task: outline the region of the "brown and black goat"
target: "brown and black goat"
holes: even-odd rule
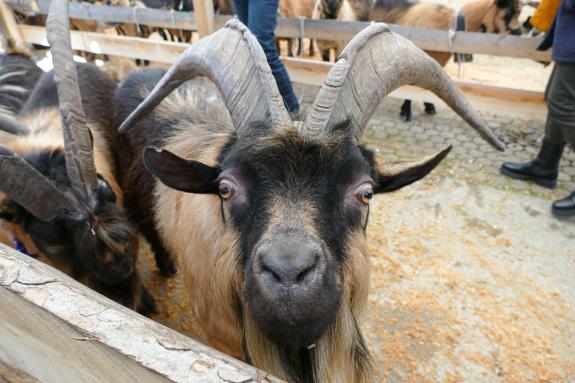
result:
[[[449,148],[421,160],[383,164],[377,162],[374,153],[359,143],[368,121],[387,92],[407,83],[433,90],[493,145],[502,150],[503,145],[475,114],[436,62],[407,40],[390,32],[385,24],[375,24],[360,32],[340,55],[304,121],[293,121],[285,108],[265,56],[255,37],[238,20],[232,20],[221,30],[192,45],[167,72],[152,70],[133,72],[120,87],[116,96],[116,120],[120,123],[122,184],[128,208],[159,257],[175,257],[182,272],[194,311],[210,345],[241,358],[284,379],[295,382],[372,382],[372,362],[359,326],[367,301],[370,269],[366,235],[370,201],[375,194],[394,191],[427,175],[447,155]],[[224,103],[206,101],[188,80],[201,75],[211,79],[219,90]]]
[[[344,21],[367,21],[374,0],[316,0],[314,9],[312,15],[313,19],[339,20]],[[339,52],[345,47],[346,43],[337,41],[325,40],[316,40],[317,46],[323,61],[330,61],[330,53],[334,49],[336,59]]]
[[[66,1],[54,0],[51,4],[47,23],[48,37],[54,64],[54,71],[46,74],[41,78],[17,119],[0,121],[0,130],[16,133],[0,146],[0,220],[5,231],[11,234],[16,248],[57,268],[97,291],[131,308],[146,314],[155,309],[153,299],[140,283],[135,264],[138,247],[138,233],[127,219],[122,205],[123,195],[116,179],[117,171],[111,149],[117,134],[112,128],[112,105],[116,84],[92,64],[74,65],[70,43]]]
[[[446,6],[410,0],[376,0],[372,10],[369,16],[369,20],[419,28],[438,29],[448,30],[456,25],[457,12],[453,8]],[[482,32],[521,35],[521,26],[518,19],[521,9],[520,0],[473,0],[467,2],[461,7],[460,12],[463,16],[465,25],[465,30],[471,32]],[[442,66],[446,65],[452,55],[450,52],[425,51],[431,56]],[[411,120],[411,100],[406,100],[401,108],[401,117],[406,121]],[[425,102],[425,112],[432,115],[436,113],[435,106],[431,103]]]

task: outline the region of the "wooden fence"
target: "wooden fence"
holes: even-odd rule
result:
[[[393,31],[408,38],[420,48],[435,51],[483,54],[543,61],[550,61],[550,53],[536,51],[540,38],[505,35],[410,28],[390,24]],[[70,3],[70,16],[77,19],[113,23],[130,23],[157,27],[199,31],[200,37],[222,27],[231,16],[214,15],[212,0],[194,0],[195,13],[138,8],[117,7],[79,3]],[[72,35],[74,49],[97,53],[136,58],[165,63],[172,63],[180,52],[186,48],[187,44],[162,41],[152,41],[139,38],[75,31]],[[371,23],[367,22],[346,22],[334,20],[317,20],[293,18],[279,18],[276,33],[278,37],[294,38],[299,37],[330,40],[347,41]],[[19,44],[25,43],[46,44],[44,28],[24,25],[13,26],[6,14],[11,8],[47,14],[50,0],[0,0],[0,14],[0,21],[6,34]],[[530,104],[536,108],[544,105],[543,92],[531,91],[506,87],[492,86],[456,80],[456,84],[469,96],[485,97],[517,104]],[[305,59],[283,58],[284,62],[294,81],[309,84],[321,84],[331,64]],[[394,92],[395,96],[434,102],[439,100],[429,92],[407,87]]]

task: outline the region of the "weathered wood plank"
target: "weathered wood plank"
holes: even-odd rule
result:
[[[157,382],[171,381],[182,382],[280,382],[267,374],[167,328],[132,311],[102,296],[73,280],[66,275],[10,248],[0,244],[0,340],[0,360],[44,382],[129,382],[134,381]]]

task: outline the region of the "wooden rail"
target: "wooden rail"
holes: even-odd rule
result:
[[[189,45],[184,43],[169,42],[121,36],[115,36],[92,32],[71,31],[71,39],[73,49],[90,52],[140,59],[169,64],[173,63],[177,58]],[[543,92],[526,91],[517,89],[484,85],[470,82],[455,80],[456,85],[469,97],[489,98],[508,102],[502,110],[509,110],[509,103],[522,103],[528,106],[528,109],[522,108],[522,112],[531,115],[542,115],[544,107]],[[292,80],[303,84],[321,85],[333,64],[317,61],[293,58],[282,58]],[[413,87],[402,87],[391,94],[392,97],[407,98],[418,101],[435,102],[442,102],[430,92]],[[25,25],[19,25],[19,32],[27,42],[43,45],[47,45],[46,32],[45,28]]]
[[[177,382],[280,383],[273,376],[217,351],[140,315],[98,294],[51,267],[5,246],[0,244],[0,363],[45,382],[65,383],[70,382]]]
[[[393,31],[410,39],[414,44],[423,49],[446,52],[472,53],[550,61],[550,52],[540,52],[535,49],[542,40],[537,37],[525,37],[506,35],[465,32],[454,32],[450,43],[450,33],[444,30],[424,29],[389,25]],[[198,30],[196,16],[192,13],[139,8],[117,7],[90,4],[86,3],[70,3],[70,16],[79,19],[101,21],[113,23],[133,23],[165,28],[174,28],[188,30]],[[336,20],[321,20],[290,18],[279,18],[276,33],[278,37],[302,37],[328,40],[349,41],[360,31],[369,25],[369,22],[347,22]],[[47,14],[50,0],[3,0],[8,4],[18,9],[33,10],[36,4],[40,13]],[[231,16],[223,16],[219,15],[213,17],[213,28],[220,29]],[[206,24],[209,25],[211,17],[208,13]]]

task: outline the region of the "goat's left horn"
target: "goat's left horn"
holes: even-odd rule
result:
[[[85,115],[78,83],[78,77],[71,47],[68,8],[68,0],[51,0],[49,14],[46,22],[48,39],[52,56],[54,71],[54,75],[57,87],[62,122],[63,126],[67,172],[72,184],[72,188],[76,197],[88,203],[92,200],[93,193],[98,183],[96,170],[93,155],[93,141]]]
[[[350,132],[357,143],[359,141],[369,120],[384,97],[390,92],[403,85],[415,85],[434,92],[454,110],[488,142],[497,149],[503,151],[505,146],[492,131],[474,112],[463,96],[437,62],[407,39],[391,32],[386,24],[377,23],[370,26],[359,33],[342,52],[326,79],[305,121],[303,130],[310,136],[321,135],[329,127],[339,126],[348,120]]]
[[[205,76],[215,83],[223,98],[239,136],[254,122],[270,122],[274,128],[293,125],[292,121],[285,107],[265,55],[257,40],[242,23],[236,20],[229,20],[224,28],[200,40],[185,51],[178,59],[146,98],[128,117],[119,128],[122,133],[152,112],[157,105],[181,84],[198,76]]]

